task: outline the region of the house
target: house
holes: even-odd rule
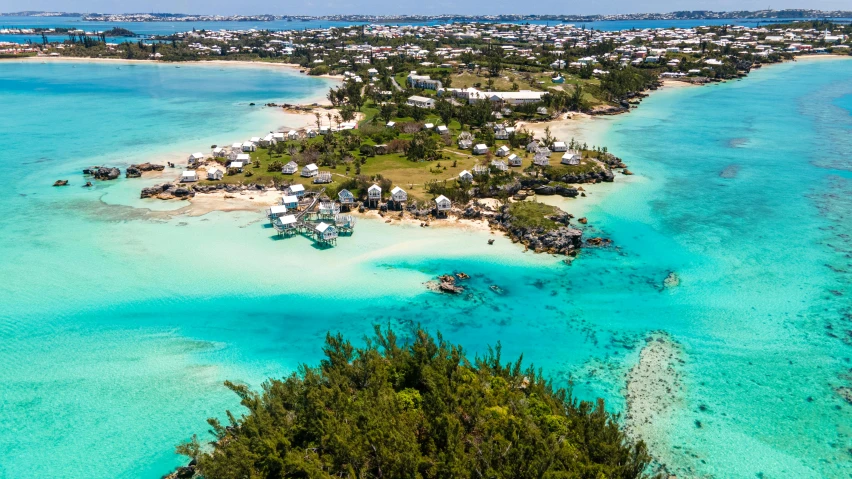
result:
[[[203,161],[204,157],[203,153],[199,152],[198,152],[191,154],[188,159],[188,165],[190,166],[194,166]]]
[[[449,133],[449,130],[447,126],[443,125],[438,125],[435,129],[437,133],[441,135],[445,135]]]
[[[477,176],[488,175],[490,174],[490,168],[486,165],[485,165],[478,164],[473,167],[473,175]]]
[[[434,108],[435,104],[435,100],[430,98],[421,96],[413,95],[407,99],[406,103],[407,105],[422,108]]]
[[[290,130],[287,135],[288,139],[291,140],[295,140],[299,139],[299,133],[295,130]]]
[[[444,212],[450,210],[452,205],[450,200],[446,197],[443,194],[434,199],[438,213],[439,212]]]
[[[272,133],[269,133],[260,140],[260,145],[264,147],[268,147],[273,145],[277,142],[276,141],[273,136]]]
[[[250,141],[248,141],[241,144],[241,150],[244,152],[251,152],[256,151],[256,147],[254,143]]]
[[[504,157],[509,155],[510,151],[509,147],[505,145],[502,146],[496,150],[496,156],[500,157]]]
[[[501,160],[492,160],[491,165],[491,167],[495,168],[499,171],[504,172],[508,171],[509,168],[507,164]]]
[[[321,126],[319,129],[319,134],[322,135],[328,135],[330,132],[331,134],[331,128],[328,126]]]
[[[582,157],[582,153],[576,150],[569,150],[563,154],[561,160],[561,164],[574,166],[579,165]]]
[[[267,216],[272,219],[283,216],[287,213],[288,209],[285,205],[282,205],[274,205],[270,206],[267,210]]]
[[[554,142],[551,149],[555,152],[564,152],[568,150],[568,147],[566,143],[561,141],[557,141],[555,142]]]
[[[429,130],[431,130],[436,126],[432,123],[425,123],[424,125],[424,129]]]
[[[386,123],[386,127],[390,128],[394,128],[394,127],[396,123],[393,121],[389,121]]]
[[[473,175],[470,171],[466,170],[461,171],[458,176],[459,181],[465,182],[469,182],[473,180]]]
[[[302,168],[301,172],[301,176],[304,177],[313,177],[317,175],[318,173],[318,168],[316,164],[312,163],[311,163]]]
[[[241,173],[245,165],[245,163],[241,161],[233,161],[229,163],[228,167],[229,169],[233,169]]]
[[[534,140],[531,141],[531,142],[527,144],[525,148],[527,152],[535,152],[539,149],[539,145],[538,141]]]
[[[288,194],[299,198],[303,197],[305,193],[305,189],[303,185],[297,183],[289,186],[286,191]]]
[[[305,134],[307,138],[315,138],[317,135],[316,131],[315,131],[312,129],[308,129]]]
[[[316,177],[314,178],[313,183],[318,184],[326,184],[332,182],[332,177],[331,172],[323,171],[318,173]]]
[[[508,163],[509,166],[518,167],[518,166],[522,166],[522,158],[515,154],[511,154],[507,159]]]
[[[279,203],[284,206],[291,210],[295,210],[298,209],[298,203],[299,201],[297,196],[291,195],[284,195]]]
[[[284,231],[291,230],[295,229],[297,221],[295,215],[289,214],[291,215],[286,215],[280,216],[274,219],[274,224]]]
[[[319,214],[322,216],[332,216],[337,215],[340,211],[340,205],[335,202],[331,201],[321,201],[319,207]]]
[[[460,138],[458,141],[458,147],[461,149],[470,149],[472,146],[472,140],[467,138]]]
[[[395,186],[391,191],[391,196],[392,200],[396,203],[401,203],[407,201],[407,192],[398,186]]]
[[[382,189],[378,185],[374,184],[368,188],[367,192],[368,200],[372,202],[373,201],[381,201]]]
[[[344,189],[338,192],[338,196],[339,202],[343,205],[352,205],[355,200],[354,195],[349,191]]]
[[[545,150],[549,152],[549,150],[544,149],[537,151],[533,159],[533,164],[542,167],[549,166],[549,154],[545,154],[544,151]]]
[[[235,157],[235,161],[240,162],[241,162],[245,165],[251,164],[251,158],[249,154],[241,153],[243,154],[237,154]]]
[[[484,154],[489,151],[487,145],[483,144],[478,144],[474,146],[472,151],[474,155]]]
[[[218,158],[223,158],[226,156],[226,152],[224,148],[220,147],[217,147],[212,150],[213,157]]]
[[[298,165],[295,161],[291,161],[282,167],[282,173],[285,174],[295,174],[298,169]]]
[[[409,86],[413,88],[417,88],[434,90],[438,90],[442,88],[442,83],[438,80],[432,79],[427,75],[418,75],[416,71],[411,71],[407,77],[406,81]]]
[[[194,170],[187,170],[182,173],[180,182],[193,182],[198,180],[197,172]]]
[[[320,222],[315,228],[315,231],[318,239],[322,241],[332,241],[336,239],[338,235],[337,229],[333,226],[324,222]]]
[[[536,109],[537,114],[544,115],[546,115],[548,112],[547,108],[543,106],[541,106]]]
[[[276,143],[279,142],[281,142],[285,140],[285,134],[281,132],[276,132],[272,134],[274,139]]]
[[[224,175],[224,173],[221,169],[217,168],[214,167],[207,170],[207,179],[213,181],[218,180],[222,180]]]

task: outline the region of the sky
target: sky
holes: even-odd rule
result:
[[[530,5],[513,0],[433,0],[422,2],[405,2],[398,0],[309,0],[293,2],[285,2],[265,0],[150,0],[143,2],[132,0],[0,0],[0,12],[11,12],[28,10],[49,11],[113,13],[155,12],[235,15],[262,14],[319,15],[342,14],[584,14],[646,13],[685,10],[710,10],[717,11],[804,8],[828,10],[852,10],[852,3],[848,0],[784,0],[780,2],[769,2],[765,0],[652,0],[641,2],[629,0],[601,0],[569,3],[562,0],[538,0]]]

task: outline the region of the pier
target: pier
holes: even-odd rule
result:
[[[269,208],[267,214],[271,224],[275,229],[279,237],[290,236],[298,234],[308,237],[321,244],[332,246],[336,244],[337,238],[341,235],[349,236],[353,233],[356,220],[353,215],[341,213],[341,204],[324,196],[326,188],[322,188],[319,192],[315,193],[308,204],[304,206],[300,204],[295,213],[287,214],[290,210],[285,205],[276,205]]]

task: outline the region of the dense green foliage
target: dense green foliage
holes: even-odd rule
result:
[[[317,368],[303,366],[299,374],[265,383],[261,394],[250,391],[248,387],[227,383],[241,398],[249,413],[237,419],[228,411],[230,425],[224,426],[214,419],[209,420],[216,439],[211,453],[203,453],[197,439],[178,447],[178,451],[197,459],[200,472],[206,479],[243,478],[380,478],[642,478],[649,460],[644,443],[630,443],[600,399],[596,404],[575,401],[565,389],[556,389],[531,367],[522,371],[521,361],[501,365],[500,346],[483,358],[467,361],[461,348],[417,330],[409,346],[400,345],[395,334],[376,329],[376,336],[358,349],[338,335],[326,337],[325,358]]]

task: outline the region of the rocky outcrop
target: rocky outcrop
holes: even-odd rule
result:
[[[113,167],[108,167],[97,166],[89,168],[83,170],[84,174],[93,176],[96,180],[112,180],[117,179],[120,175],[120,169]]]
[[[53,185],[54,187],[63,186],[67,186],[68,184],[68,180],[57,180]]]
[[[492,221],[492,225],[504,230],[513,241],[522,243],[528,248],[536,252],[545,252],[553,254],[575,255],[582,246],[582,231],[570,226],[569,221],[573,216],[553,206],[554,214],[545,218],[552,222],[550,227],[539,227],[527,226],[526,222],[518,219],[512,214],[511,207],[507,205],[502,208],[499,214]]]
[[[195,192],[191,189],[183,186],[179,186],[169,183],[165,183],[163,184],[142,189],[140,197],[145,198],[172,199],[177,198],[181,199],[195,196]]]
[[[136,164],[130,165],[126,170],[126,178],[134,178],[141,177],[143,172],[154,171],[163,171],[166,167],[163,165],[159,165],[146,162],[147,163]]]
[[[579,192],[576,188],[563,185],[552,185],[542,185],[534,188],[534,192],[539,195],[556,195],[573,198],[578,196]]]

